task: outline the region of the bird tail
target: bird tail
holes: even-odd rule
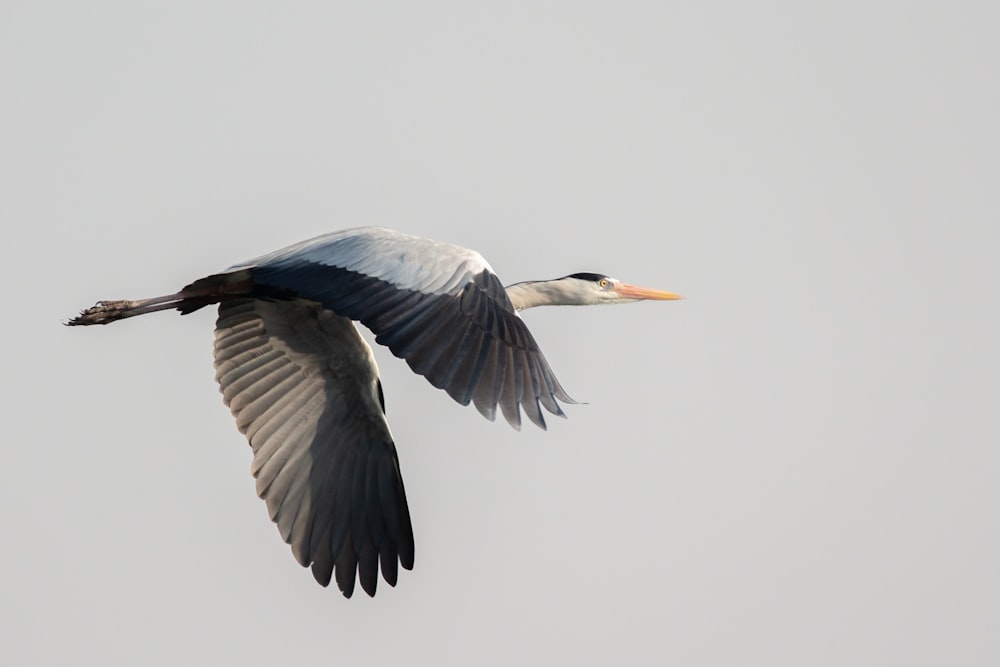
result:
[[[211,304],[252,293],[253,282],[247,269],[233,272],[213,275],[196,281],[174,294],[146,299],[99,301],[93,306],[84,310],[76,317],[66,322],[67,326],[83,326],[99,324],[107,324],[115,321],[162,310],[177,309],[184,315]]]

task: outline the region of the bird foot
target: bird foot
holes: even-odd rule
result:
[[[106,324],[129,316],[137,302],[126,300],[114,300],[112,301],[99,301],[93,306],[84,310],[76,317],[66,322],[67,326]]]

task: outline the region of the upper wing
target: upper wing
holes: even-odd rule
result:
[[[392,586],[397,582],[397,562],[412,570],[414,554],[413,534],[396,452],[385,417],[377,371],[370,349],[349,319],[337,316],[317,305],[293,301],[239,299],[220,303],[215,345],[216,375],[225,400],[254,450],[252,469],[258,493],[266,502],[270,515],[300,564],[311,567],[316,580],[326,587],[335,569],[337,585],[347,598],[352,595],[358,570],[362,588],[371,596],[376,592],[379,558],[384,579]]]
[[[574,403],[562,388],[490,266],[476,251],[407,235],[384,228],[363,228],[332,233],[282,250],[233,269],[247,269],[257,287],[321,303],[338,314],[362,322],[376,334],[376,341],[385,345],[438,388],[442,388],[464,406],[472,400],[483,415],[492,420],[498,404],[510,425],[520,428],[520,407],[539,427],[546,427],[539,404],[555,415],[564,415],[556,400]]]

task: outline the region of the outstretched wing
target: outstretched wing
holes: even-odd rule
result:
[[[498,404],[508,422],[517,429],[521,426],[520,408],[537,426],[546,427],[540,405],[555,415],[564,415],[557,401],[573,403],[555,377],[527,327],[515,311],[502,284],[484,259],[477,252],[457,246],[411,236],[383,228],[361,228],[328,234],[263,257],[234,269],[248,270],[256,287],[317,302],[339,315],[362,322],[376,334],[376,340],[407,361],[411,368],[463,405],[473,402],[480,412],[492,421]]]
[[[375,595],[380,560],[383,578],[392,586],[397,580],[397,563],[412,570],[414,555],[413,534],[395,447],[387,424],[375,362],[353,323],[317,305],[296,301],[271,301],[247,298],[221,302],[216,330],[215,363],[223,397],[252,446],[257,492],[267,503],[269,514],[300,564],[310,566],[318,583],[328,585],[334,572],[339,589],[350,598],[359,571],[362,588],[370,595]]]

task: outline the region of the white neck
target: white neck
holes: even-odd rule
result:
[[[509,298],[517,311],[538,306],[555,305],[584,305],[588,302],[581,299],[577,291],[572,289],[576,285],[567,285],[565,280],[553,280],[549,281],[530,281],[513,284],[505,288]]]

